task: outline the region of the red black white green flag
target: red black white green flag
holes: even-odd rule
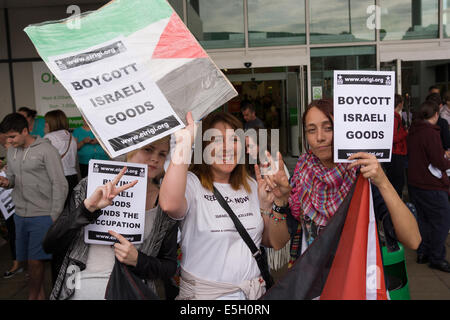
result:
[[[372,200],[372,193],[369,181],[360,175],[357,181],[335,214],[330,220],[327,226],[317,238],[297,260],[290,269],[261,299],[266,300],[299,300],[310,299],[333,300],[384,300],[388,299],[384,276],[383,267]]]

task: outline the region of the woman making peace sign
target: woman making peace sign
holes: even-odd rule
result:
[[[151,280],[149,283],[158,278],[169,278],[175,273],[177,265],[176,259],[177,249],[177,223],[162,212],[158,204],[159,188],[158,178],[162,175],[164,162],[169,151],[169,138],[167,137],[156,141],[138,150],[127,154],[127,162],[148,164],[146,207],[146,212],[143,243],[135,246],[116,232],[109,233],[120,241],[113,246],[90,244],[84,242],[84,226],[94,221],[101,215],[100,209],[110,205],[115,197],[121,192],[135,185],[137,181],[132,182],[119,187],[116,186],[125,172],[125,168],[116,176],[114,180],[98,187],[90,197],[86,198],[87,178],[83,179],[74,189],[70,203],[66,207],[61,215],[49,230],[43,244],[44,250],[48,252],[67,251],[55,285],[49,299],[99,300],[105,298],[105,292],[115,261],[115,257],[122,263],[130,266],[130,270],[141,278]],[[71,279],[76,279],[76,283],[72,284]]]

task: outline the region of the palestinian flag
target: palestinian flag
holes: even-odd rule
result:
[[[372,200],[371,187],[369,181],[360,175],[357,181],[335,214],[320,235],[297,260],[285,276],[262,296],[261,300],[307,300],[311,299],[330,300],[388,300],[384,277],[383,267]]]
[[[191,110],[194,120],[199,120],[238,94],[226,77],[217,67],[166,0],[113,0],[97,10],[59,21],[53,21],[28,26],[25,30],[42,58],[52,72],[70,94],[93,131],[110,154],[130,152],[126,143],[140,143],[149,137],[154,128],[143,128],[151,122],[164,135],[172,133],[182,126],[187,112]],[[142,122],[137,125],[125,123],[142,117]],[[100,117],[109,114],[113,116],[108,120],[101,122]],[[163,120],[170,125],[169,129],[160,126]],[[141,131],[127,130],[132,127]]]

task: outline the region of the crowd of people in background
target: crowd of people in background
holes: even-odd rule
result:
[[[109,159],[87,126],[78,128],[72,131],[69,127],[69,121],[64,112],[60,110],[53,110],[46,113],[44,117],[36,117],[36,111],[26,107],[21,107],[17,113],[7,115],[1,123],[0,142],[6,150],[7,155],[2,164],[2,171],[5,175],[0,177],[0,186],[12,188],[15,207],[15,214],[6,221],[8,239],[10,244],[13,263],[10,269],[4,272],[3,277],[8,278],[24,271],[25,266],[30,277],[29,286],[29,299],[43,299],[44,260],[51,260],[52,278],[54,284],[64,256],[56,253],[52,256],[44,251],[41,244],[47,231],[68,203],[73,190],[80,180],[87,175],[87,165],[90,159]]]
[[[392,158],[390,163],[385,163],[384,167],[387,175],[400,197],[413,204],[413,209],[416,213],[422,241],[417,251],[417,263],[422,264],[429,263],[430,267],[446,272],[450,272],[450,265],[446,259],[445,245],[450,225],[450,208],[449,199],[450,185],[449,181],[450,165],[450,132],[448,120],[450,97],[450,92],[445,93],[441,99],[440,89],[435,86],[431,86],[424,102],[414,110],[411,123],[409,128],[401,116],[404,104],[403,98],[396,93],[395,97],[394,128]]]
[[[264,293],[270,281],[261,264],[260,256],[248,250],[249,244],[237,233],[211,234],[218,222],[209,218],[209,212],[230,211],[249,216],[242,221],[254,246],[281,249],[290,242],[290,266],[321,233],[354,183],[358,174],[371,179],[377,218],[387,220],[396,240],[417,251],[417,263],[429,263],[429,267],[450,273],[450,266],[445,257],[445,243],[450,225],[449,184],[450,154],[450,94],[439,95],[433,86],[425,101],[414,110],[411,125],[407,126],[401,115],[405,100],[399,95],[395,95],[394,130],[392,161],[382,166],[374,156],[364,153],[351,156],[352,164],[335,164],[332,155],[333,131],[333,102],[324,98],[310,103],[302,117],[304,142],[309,150],[300,157],[292,175],[285,166],[281,154],[273,155],[282,167],[263,176],[260,169],[265,165],[258,156],[270,149],[270,144],[262,146],[248,137],[245,143],[246,165],[238,164],[240,140],[226,140],[225,130],[279,128],[279,114],[267,100],[267,119],[257,118],[255,104],[245,100],[241,107],[244,124],[231,114],[221,112],[208,115],[202,122],[203,131],[213,128],[222,132],[223,153],[211,156],[223,161],[191,165],[173,157],[165,173],[163,165],[170,152],[169,137],[163,138],[126,155],[126,161],[149,165],[147,192],[144,244],[135,246],[117,233],[110,233],[119,240],[114,246],[86,245],[83,239],[83,227],[99,217],[102,209],[110,204],[116,195],[131,187],[133,183],[117,186],[124,170],[113,181],[99,187],[88,198],[86,191],[89,160],[94,159],[105,160],[109,159],[87,123],[72,130],[67,117],[60,109],[51,111],[38,118],[34,110],[24,107],[6,116],[0,124],[0,142],[7,151],[0,178],[0,187],[12,188],[16,214],[6,222],[14,265],[3,274],[6,279],[26,269],[29,275],[29,299],[45,299],[44,282],[45,260],[52,260],[53,288],[50,299],[104,299],[113,270],[119,261],[152,286],[155,279],[169,280],[178,269],[180,274],[178,299],[257,299]],[[190,157],[180,151],[192,148],[196,132],[192,116],[188,112],[186,128],[175,133],[175,156]],[[69,287],[67,279],[71,265],[80,268],[81,289]],[[222,193],[227,198],[246,200],[241,203],[230,203],[230,208],[209,199],[219,199]],[[415,218],[406,204],[409,200],[415,207]],[[177,250],[180,245],[182,254],[177,265]],[[203,142],[203,149],[218,141]],[[180,139],[184,135],[190,135],[190,140]],[[235,158],[229,160],[230,149]],[[269,165],[272,157],[266,152]],[[257,164],[248,165],[250,158]],[[234,228],[230,221],[226,228]]]

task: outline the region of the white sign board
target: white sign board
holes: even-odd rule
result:
[[[49,57],[49,65],[51,70],[64,86],[73,98],[97,138],[108,154],[113,158],[144,146],[160,138],[176,131],[184,126],[155,82],[151,81],[150,69],[146,67],[146,63],[141,55],[130,48],[125,37],[120,37],[78,52]]]
[[[99,160],[90,160],[89,165],[87,196],[88,197],[94,192],[96,188],[114,179],[123,167],[126,166],[127,170],[119,182],[119,186],[138,180],[136,185],[122,192],[114,198],[112,205],[102,209],[102,215],[93,222],[85,227],[85,243],[100,244],[110,245],[117,240],[107,232],[112,230],[122,235],[129,241],[133,243],[143,243],[145,219],[145,204],[147,184],[147,166],[142,164],[111,161]]]
[[[11,193],[13,189],[10,189],[0,188],[0,210],[2,213],[4,217],[5,221],[11,217],[15,212],[15,206],[12,199],[11,194]],[[2,171],[0,174],[1,176],[6,177],[6,174]]]
[[[349,162],[347,158],[357,152],[367,152],[375,155],[380,162],[390,162],[393,138],[394,112],[395,73],[390,71],[334,71],[334,162]]]

